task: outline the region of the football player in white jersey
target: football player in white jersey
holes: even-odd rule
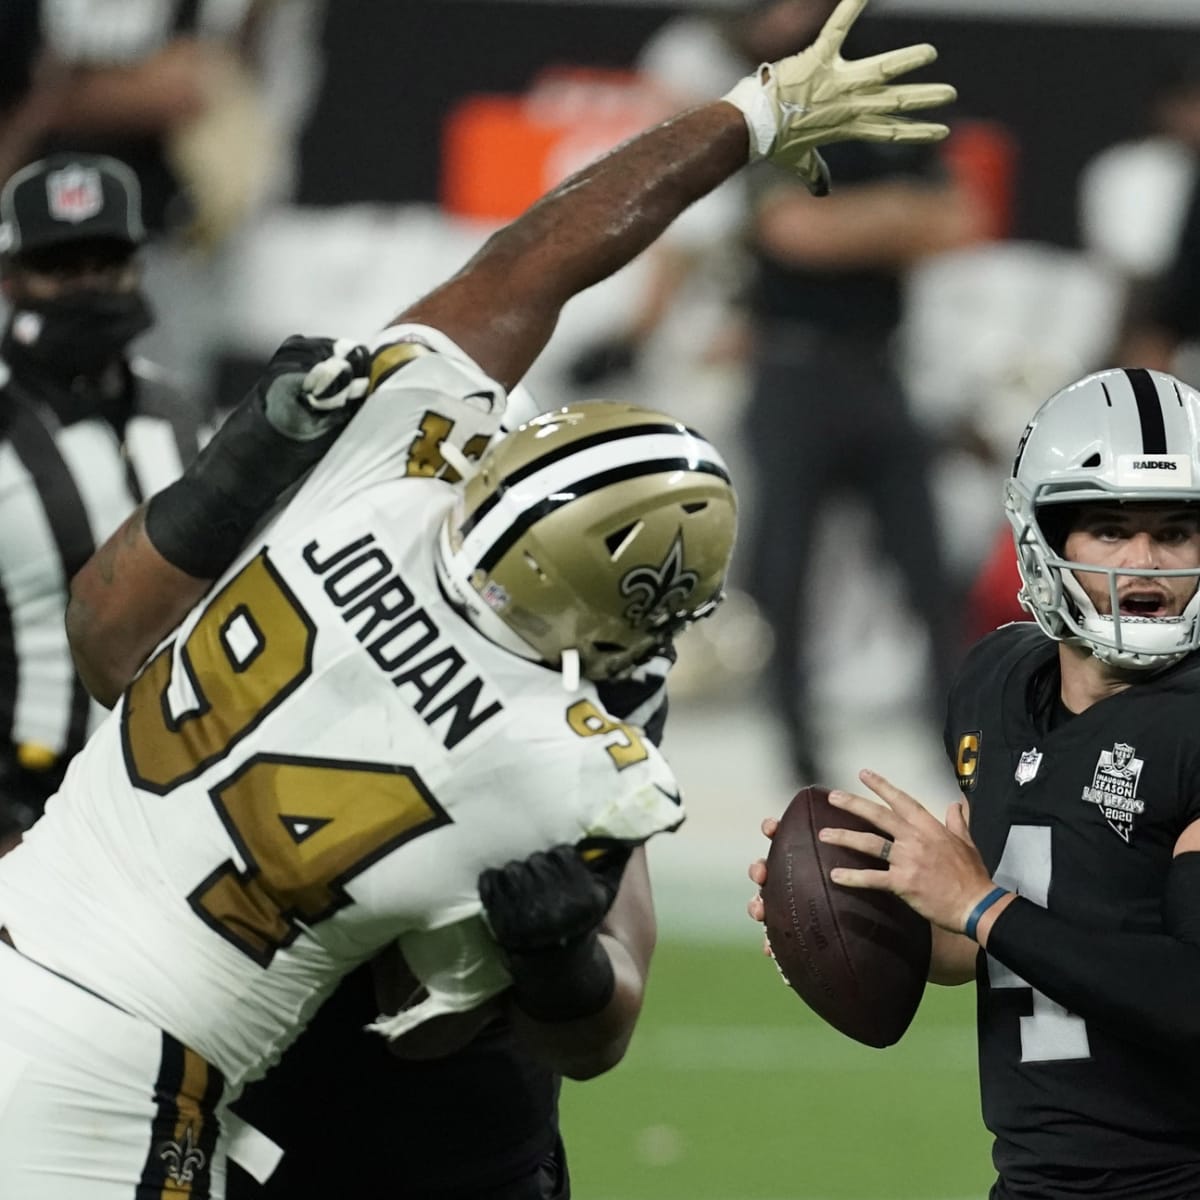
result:
[[[27,841],[0,865],[0,1193],[31,1199],[222,1195],[225,1159],[239,1144],[224,1105],[280,1054],[343,973],[395,943],[422,993],[377,1027],[390,1037],[479,1007],[509,987],[547,1028],[584,1022],[619,1046],[636,1016],[645,966],[595,938],[595,897],[612,900],[612,875],[632,848],[682,819],[671,771],[633,725],[613,720],[599,704],[594,681],[622,676],[719,601],[733,536],[734,495],[718,452],[670,417],[617,405],[582,405],[532,421],[470,464],[499,427],[506,395],[543,347],[566,300],[633,258],[684,208],[752,159],[769,158],[798,173],[819,193],[829,184],[817,146],[844,138],[935,140],[947,130],[891,115],[952,99],[944,85],[889,85],[895,76],[931,61],[933,48],[915,47],[847,65],[838,49],[865,0],[844,0],[820,40],[802,55],[760,68],[726,97],[650,130],[577,175],[492,239],[464,270],[406,312],[367,347],[312,373],[309,423],[278,403],[300,374],[280,374],[242,415],[246,447],[233,480],[211,453],[122,527],[76,579],[70,629],[85,679],[110,700],[139,669]],[[504,863],[530,859],[580,903],[556,914],[550,944],[508,893]],[[291,442],[320,441],[328,410],[351,419],[298,490],[274,511],[273,455]],[[544,967],[555,948],[574,955],[565,981]],[[593,895],[580,890],[579,862],[595,860]],[[248,454],[269,486],[244,488]]]

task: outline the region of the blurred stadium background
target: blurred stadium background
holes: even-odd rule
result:
[[[626,1063],[601,1081],[567,1087],[563,1112],[579,1200],[954,1200],[985,1195],[991,1176],[977,1105],[971,990],[931,991],[913,1029],[898,1047],[879,1053],[848,1043],[809,1015],[778,980],[745,913],[747,863],[761,852],[760,817],[779,811],[797,788],[777,721],[762,697],[760,670],[771,645],[737,578],[731,603],[683,653],[666,745],[691,813],[682,831],[652,847],[661,942],[642,1024]],[[267,47],[259,79],[265,103],[292,131],[289,183],[264,193],[217,249],[191,260],[212,286],[200,297],[219,394],[233,396],[280,339],[293,332],[365,335],[457,267],[494,227],[573,169],[660,115],[663,101],[634,70],[643,45],[688,6],[656,0],[283,0],[273,7],[305,15]],[[1190,155],[1154,154],[1151,108],[1166,62],[1200,50],[1200,6],[1193,0],[875,0],[869,12],[880,38],[894,44],[930,40],[942,50],[936,74],[960,88],[946,160],[990,207],[992,239],[921,265],[910,278],[903,360],[916,408],[940,448],[934,479],[946,553],[964,595],[1001,526],[999,485],[1021,427],[1038,399],[1105,359],[1116,338],[1129,283],[1163,267],[1195,167]],[[923,640],[854,507],[832,513],[815,560],[817,603],[808,634],[815,655],[815,709],[827,784],[850,785],[859,766],[878,768],[939,812],[955,794],[935,730],[916,703]],[[637,370],[606,380],[604,392],[665,408],[695,423],[727,451],[748,506],[763,505],[739,425],[745,403],[745,369],[736,358],[704,355],[728,318],[728,259],[717,258],[647,342]],[[575,302],[529,382],[544,409],[578,395],[567,370],[582,347],[624,326],[648,282],[641,262]],[[1104,169],[1104,151],[1132,144],[1148,147],[1142,175]],[[213,161],[218,186],[227,163],[219,143]]]

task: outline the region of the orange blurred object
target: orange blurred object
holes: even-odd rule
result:
[[[635,72],[558,66],[540,74],[527,94],[521,96],[481,95],[467,97],[453,108],[444,125],[441,200],[443,208],[454,215],[493,221],[510,221],[569,175],[622,142],[670,114],[662,93]]]
[[[1003,239],[1011,234],[1014,221],[1015,195],[1018,146],[1015,137],[1000,122],[968,119],[954,122],[951,134],[943,146],[943,157],[949,169],[961,184],[973,192],[983,211],[988,214],[986,236],[992,239]]]

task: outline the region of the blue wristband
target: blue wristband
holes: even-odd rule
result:
[[[984,913],[1003,897],[1009,894],[1008,890],[997,885],[984,897],[980,900],[967,917],[964,932],[967,937],[973,939],[975,938],[977,926]]]

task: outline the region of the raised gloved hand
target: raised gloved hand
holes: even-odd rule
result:
[[[521,1009],[539,1021],[555,1022],[589,1017],[605,1008],[613,993],[615,982],[611,961],[598,936],[599,928],[614,900],[628,852],[623,846],[608,851],[599,870],[589,866],[572,845],[562,845],[481,873],[478,884],[486,921],[505,956],[513,981],[514,998]]]
[[[947,125],[912,121],[898,114],[948,104],[956,98],[955,88],[944,84],[890,84],[891,80],[934,62],[938,54],[933,45],[913,45],[850,63],[841,57],[841,47],[868,0],[842,0],[813,44],[799,54],[762,66],[735,86],[723,99],[741,110],[750,129],[750,162],[766,159],[797,173],[815,196],[829,192],[829,170],[817,147],[845,140],[921,143],[939,141],[949,134]]]
[[[347,422],[369,390],[371,356],[368,348],[345,339],[309,338],[296,335],[285,340],[272,357],[264,373],[247,399],[260,395],[267,419],[276,430],[293,441],[308,442],[337,431]]]

